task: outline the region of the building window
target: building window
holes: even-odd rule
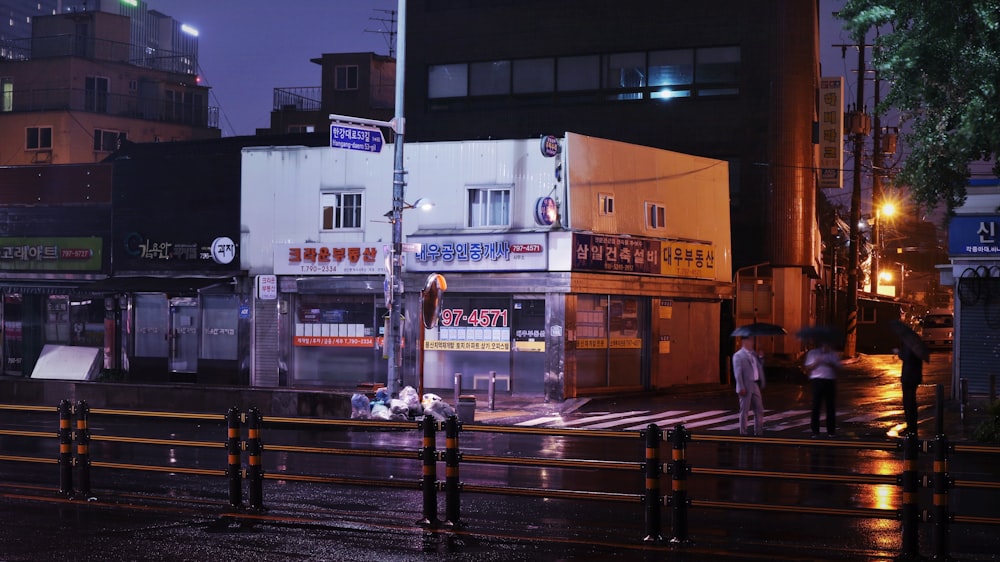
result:
[[[517,60],[513,61],[513,94],[545,93],[554,91],[555,83],[555,61],[551,58]]]
[[[112,152],[116,150],[120,147],[120,143],[126,138],[126,133],[118,131],[94,129],[93,146],[94,151],[108,152]]]
[[[13,111],[13,78],[8,77],[0,78],[0,111],[5,112],[9,112]]]
[[[469,84],[469,94],[473,96],[488,95],[510,95],[511,65],[510,61],[494,61],[490,62],[471,63],[469,70],[470,77]]]
[[[326,231],[352,229],[356,230],[362,228],[362,210],[363,198],[360,192],[321,193],[321,230]]]
[[[502,226],[510,226],[510,205],[511,189],[507,187],[489,187],[485,188],[469,188],[468,207],[469,227]]]
[[[358,90],[358,79],[359,67],[356,65],[335,66],[335,90],[341,91],[346,90]]]
[[[610,99],[622,100],[627,99],[643,99],[642,89],[646,84],[646,65],[644,52],[609,54],[606,58],[604,74],[604,87],[609,90],[631,90],[630,93],[613,94]]]
[[[430,99],[441,98],[464,97],[468,95],[468,64],[449,64],[447,65],[434,65],[429,68],[428,75],[428,95]]]
[[[690,49],[676,49],[678,50],[654,51],[649,53],[648,74],[648,82],[651,89],[651,99],[666,99],[678,97],[689,97],[691,93],[691,86],[694,81],[694,51]]]
[[[558,59],[557,80],[558,91],[570,91],[597,90],[599,86],[600,72],[599,68],[600,62],[599,56],[588,56],[562,57]]]
[[[614,215],[614,195],[607,193],[598,193],[599,205],[599,215]]]
[[[699,48],[696,52],[695,80],[700,85],[719,85],[707,88],[703,87],[699,89],[699,95],[703,96],[710,95],[731,95],[738,94],[740,51],[738,47]]]
[[[646,202],[646,208],[647,224],[650,229],[662,230],[666,228],[665,221],[665,207],[659,204]]]
[[[315,125],[289,125],[287,133],[315,133]]]
[[[105,77],[97,77],[91,76],[85,78],[85,110],[100,113],[108,113],[109,84],[109,79]]]
[[[26,130],[26,150],[40,150],[52,148],[52,127],[28,127]]]

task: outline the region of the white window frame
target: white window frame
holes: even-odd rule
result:
[[[512,201],[513,185],[484,185],[482,186],[467,186],[467,195],[466,199],[467,219],[466,223],[469,228],[483,228],[510,227],[512,220]],[[484,196],[485,200],[481,200]]]
[[[598,195],[598,213],[602,216],[611,216],[615,214],[614,209],[614,194],[610,193],[600,192]]]
[[[654,230],[666,230],[666,219],[665,206],[660,203],[654,202],[645,202],[645,209],[646,223],[648,228]]]
[[[50,150],[53,148],[52,143],[52,126],[33,126],[31,127],[26,127],[25,132],[25,148],[27,151]],[[30,146],[28,142],[28,131],[33,129],[36,130],[37,140],[38,138],[37,146]],[[42,144],[42,131],[48,129],[48,144]]]
[[[95,142],[94,151],[99,152],[113,152],[119,148],[120,141],[128,137],[124,136],[122,131],[103,129],[98,128],[94,130],[94,140]],[[113,141],[114,148],[107,148],[109,139]],[[101,141],[100,144],[96,143],[99,137]]]
[[[357,189],[343,189],[345,190],[324,191],[320,194],[319,217],[320,232],[354,232],[361,231],[363,227],[365,200],[363,190]],[[350,198],[352,202],[345,204],[344,198]],[[329,208],[329,223],[326,221]]]

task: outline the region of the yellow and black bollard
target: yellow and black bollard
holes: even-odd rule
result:
[[[260,432],[262,417],[257,408],[251,407],[247,413],[247,426],[248,430],[247,449],[248,459],[247,476],[249,491],[249,506],[252,511],[263,511],[263,479],[264,475],[261,462],[262,450],[262,445]]]
[[[419,452],[419,457],[422,461],[422,475],[421,486],[423,502],[423,518],[417,523],[423,525],[433,525],[438,522],[437,517],[436,486],[437,482],[436,469],[437,454],[435,442],[436,428],[436,421],[431,416],[424,416],[417,426],[423,430],[422,447]]]
[[[933,446],[934,450],[933,475],[932,479],[933,491],[933,509],[932,513],[934,560],[951,560],[949,553],[951,513],[949,511],[949,489],[953,484],[953,480],[949,473],[948,466],[948,459],[950,448],[948,439],[944,432],[944,426],[943,413],[944,409],[943,386],[939,384],[936,389],[936,400],[938,416],[936,425],[937,433]]]
[[[69,400],[61,400],[58,407],[59,419],[59,456],[58,461],[59,469],[59,479],[60,493],[67,495],[73,495],[73,463],[72,446],[73,442],[72,427],[72,406]]]
[[[227,440],[228,464],[226,472],[229,483],[229,495],[230,505],[234,508],[243,508],[242,489],[241,458],[242,449],[241,440],[241,416],[237,407],[233,406],[228,411],[226,415],[228,431]]]
[[[646,521],[646,534],[644,541],[662,541],[661,526],[661,513],[662,499],[660,481],[662,466],[660,454],[660,448],[662,440],[662,430],[655,424],[649,424],[646,429],[639,432],[645,442],[645,460],[643,467],[645,478],[645,493],[643,501],[645,505]]]
[[[900,480],[902,487],[902,505],[900,515],[902,531],[902,551],[899,560],[919,560],[919,525],[920,521],[919,502],[919,488],[918,459],[920,443],[916,433],[910,432],[905,434],[902,444],[903,452],[903,470]]]
[[[446,442],[445,459],[446,467],[445,486],[446,516],[444,524],[448,526],[461,526],[460,515],[460,492],[461,486],[459,474],[459,464],[461,457],[459,446],[459,433],[461,425],[456,416],[449,416],[445,423]]]
[[[673,523],[673,536],[669,542],[677,544],[687,544],[691,542],[688,536],[688,509],[690,502],[687,493],[687,476],[691,472],[686,462],[686,443],[689,437],[688,433],[682,424],[678,424],[676,428],[670,431],[668,436],[672,443],[672,461],[667,470],[672,476],[672,496],[668,499],[672,507]]]
[[[77,449],[76,452],[76,464],[78,468],[78,472],[79,492],[85,497],[90,497],[91,493],[91,482],[90,473],[91,463],[89,449],[90,436],[88,423],[89,407],[85,401],[79,401],[76,408],[77,427],[76,436]]]

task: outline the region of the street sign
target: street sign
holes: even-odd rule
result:
[[[380,129],[340,123],[331,123],[330,142],[330,147],[370,152],[380,152],[384,143],[384,139]]]

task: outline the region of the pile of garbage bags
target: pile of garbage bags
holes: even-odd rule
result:
[[[431,393],[424,394],[421,400],[414,388],[406,385],[399,393],[399,398],[392,398],[386,388],[381,388],[377,390],[374,400],[370,400],[367,395],[360,393],[354,393],[351,400],[352,408],[351,419],[366,419],[396,421],[405,421],[414,419],[421,416],[430,416],[439,421],[445,421],[448,417],[456,415],[455,409],[438,395]]]

